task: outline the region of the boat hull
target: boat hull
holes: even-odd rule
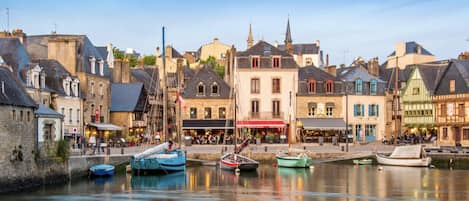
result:
[[[359,165],[370,165],[374,162],[370,159],[363,159],[361,160],[353,160],[353,163]]]
[[[168,152],[171,154],[177,154],[177,156],[176,157],[168,158],[132,158],[130,162],[131,167],[133,171],[162,171],[166,172],[173,171],[171,172],[178,171],[184,171],[186,166],[186,157],[184,151],[180,150],[175,150]]]
[[[280,167],[300,168],[307,168],[311,166],[313,161],[312,160],[309,156],[276,156],[277,161],[277,165]]]
[[[220,161],[220,168],[222,169],[235,171],[237,168],[241,171],[253,171],[258,169],[259,164],[258,162],[244,156],[243,156],[235,154],[227,154],[223,156],[222,157]],[[233,160],[233,159],[235,155],[236,155],[237,160]]]
[[[430,165],[431,163],[431,158],[429,157],[414,159],[398,159],[390,158],[378,155],[376,155],[377,160],[379,164],[386,165],[400,166],[415,167],[426,167]]]
[[[96,165],[92,167],[89,169],[92,175],[97,176],[110,176],[114,175],[115,167],[111,165],[101,164],[103,165]]]

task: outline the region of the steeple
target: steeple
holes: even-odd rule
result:
[[[291,35],[289,19],[288,17],[287,24],[285,40],[284,42],[285,42],[286,51],[290,54],[293,54],[293,49]]]
[[[247,41],[247,49],[251,48],[253,45],[253,41],[254,43],[252,33],[251,23],[249,26],[249,33]]]

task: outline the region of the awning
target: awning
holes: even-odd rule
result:
[[[284,120],[239,120],[241,121],[237,121],[236,127],[239,128],[284,128],[286,127],[284,122],[282,121]]]
[[[233,120],[183,120],[182,127],[182,129],[232,129],[234,128],[233,124]]]
[[[316,102],[309,102],[308,104],[308,108],[316,107],[317,103],[316,105]]]
[[[335,106],[336,105],[332,102],[327,102],[326,105],[326,107],[330,107],[334,108]]]
[[[89,123],[88,126],[95,127],[98,129],[96,130],[103,130],[114,131],[118,131],[122,130],[122,128],[118,126],[112,124],[104,123]]]
[[[304,129],[309,130],[313,130],[317,129],[318,130],[345,130],[346,128],[344,120],[341,118],[299,118],[299,121],[301,121]]]

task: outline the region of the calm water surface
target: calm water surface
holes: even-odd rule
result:
[[[378,170],[377,166],[360,166],[336,164],[320,164],[311,169],[299,169],[275,168],[269,165],[261,165],[257,172],[247,173],[242,172],[239,176],[214,167],[202,167],[188,168],[186,172],[155,176],[138,176],[122,173],[111,178],[85,179],[73,181],[68,184],[57,186],[48,186],[35,191],[0,196],[0,200],[63,200],[67,201],[102,200],[211,200],[327,200],[335,201],[380,200],[469,200],[469,170],[451,170],[420,168],[395,167],[385,166],[383,170]]]

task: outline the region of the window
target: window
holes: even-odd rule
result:
[[[312,59],[311,57],[307,57],[306,59],[305,57],[305,62],[307,66],[312,65],[313,64]]]
[[[251,81],[251,93],[255,93],[256,94],[260,93],[260,82],[259,78],[252,78]]]
[[[326,116],[331,117],[333,116],[333,106],[327,106],[326,109]]]
[[[442,117],[446,117],[447,115],[447,109],[446,104],[441,104],[440,107],[440,114]]]
[[[308,116],[313,117],[315,116],[316,112],[316,107],[314,106],[310,106],[308,109]]]
[[[458,107],[458,116],[463,117],[465,116],[465,113],[464,104],[459,104]]]
[[[362,104],[354,104],[354,116],[364,116],[364,105]]]
[[[272,67],[275,68],[280,68],[280,57],[273,57],[272,62]]]
[[[204,83],[199,83],[197,89],[197,94],[198,96],[202,96],[205,94],[204,90],[205,92],[205,88],[203,84]]]
[[[72,108],[70,108],[69,111],[69,116],[68,114],[69,118],[69,124],[72,124]]]
[[[204,118],[207,119],[211,119],[211,115],[212,117],[211,112],[211,108],[210,107],[206,107],[204,110]]]
[[[469,128],[463,128],[463,140],[469,140]]]
[[[12,120],[16,121],[16,110],[12,110]]]
[[[94,82],[90,82],[90,93],[93,97],[95,95],[94,92]]]
[[[370,83],[370,95],[376,95],[377,93],[377,81],[375,80],[371,80]]]
[[[420,91],[421,90],[417,87],[416,87],[412,89],[412,95],[419,95]]]
[[[65,115],[65,108],[61,108],[61,113],[64,117]]]
[[[368,110],[369,113],[368,116],[377,116],[375,117],[379,116],[379,105],[375,104],[370,104]]]
[[[77,121],[76,121],[79,126],[80,124],[80,109],[77,109],[76,114],[77,114],[76,117]]]
[[[29,122],[31,119],[31,115],[30,111],[27,111],[27,121]]]
[[[446,127],[442,129],[442,138],[443,140],[447,140],[448,138],[448,128]]]
[[[254,68],[258,68],[259,66],[259,57],[252,57],[251,60],[251,67]]]
[[[224,107],[220,107],[219,110],[219,119],[225,119],[226,117],[226,108]]]
[[[197,119],[197,108],[191,107],[190,110],[190,118],[193,119]]]
[[[251,112],[254,113],[259,113],[259,101],[257,100],[252,100],[251,103]]]
[[[217,83],[213,83],[211,89],[211,94],[214,95],[218,95],[219,92]]]
[[[272,109],[274,118],[275,117],[279,117],[280,115],[280,101],[278,100],[274,100],[272,103],[273,108]]]
[[[450,92],[454,92],[455,90],[455,80],[450,80],[450,87],[449,85],[450,89]]]
[[[356,94],[362,94],[363,86],[363,81],[359,79],[360,80],[356,80],[355,83],[355,90]]]
[[[316,80],[309,80],[308,83],[308,93],[314,93],[312,94],[316,93]]]
[[[365,125],[365,136],[369,137],[368,138],[376,136],[376,125]]]
[[[327,80],[326,82],[326,86],[325,90],[326,88],[326,93],[329,94],[333,93],[333,81],[331,80]]]
[[[99,68],[99,74],[102,76],[104,76],[104,62],[101,58],[98,62]]]
[[[102,98],[104,95],[104,87],[102,83],[100,83],[99,86],[99,94]]]
[[[276,78],[272,79],[272,93],[280,93],[280,80],[279,78]]]
[[[94,57],[90,57],[89,59],[90,65],[90,69],[91,67],[90,71],[92,74],[96,74],[95,64],[96,60]]]
[[[454,116],[454,104],[452,103],[448,103],[447,106],[447,116]]]
[[[23,121],[23,111],[21,109],[20,113],[20,117],[19,121]]]

